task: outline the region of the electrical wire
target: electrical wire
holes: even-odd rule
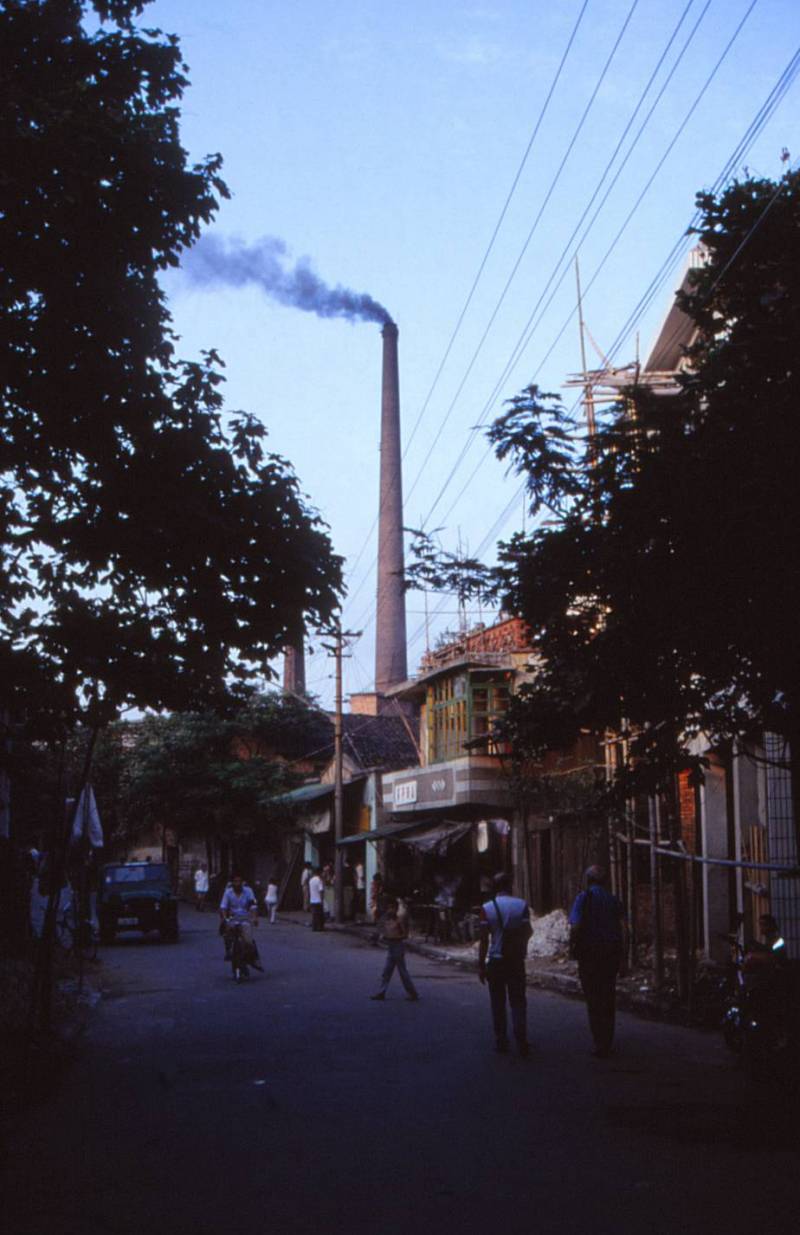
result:
[[[427,410],[486,266],[527,162],[546,115],[589,4],[589,0],[584,0],[572,29],[566,46],[503,205],[480,264],[426,396],[416,419],[402,456],[404,461]],[[377,514],[347,574],[352,577],[375,530],[378,520]],[[362,584],[371,574],[371,567],[362,580]]]
[[[612,254],[663,166],[720,69],[758,1],[752,0],[750,4],[702,86],[668,145],[638,196],[595,271],[585,289],[588,293]],[[503,371],[486,403],[477,423],[472,429],[426,517],[423,526],[430,520],[482,426],[486,422],[500,390],[519,362],[532,339],[535,328],[532,324],[535,313],[534,309],[504,367]],[[557,338],[556,343],[571,321],[577,309],[577,305],[571,311]],[[545,362],[556,344],[554,343],[545,358]]]
[[[791,86],[800,68],[800,49],[798,49],[765,101],[751,122],[714,184],[711,191],[716,192],[730,177],[735,166],[746,154],[769,120]],[[613,249],[619,241],[623,230],[627,226],[666,159],[677,141],[710,85],[756,4],[758,0],[753,0],[750,4],[723,51],[703,85],[699,94],[694,101],[678,130],[638,198],[634,206],[609,249]],[[686,245],[686,232],[684,231],[641,298],[619,334],[610,353],[612,357],[623,341],[630,333],[637,321],[647,309],[660,288],[684,250]],[[524,489],[523,484],[497,522],[504,521],[510,511],[518,501]],[[608,250],[599,266],[595,271],[588,287],[595,281],[610,255]],[[410,642],[411,646],[424,632],[425,624],[414,633]],[[428,620],[437,616],[445,600],[428,615]],[[477,472],[474,471],[466,485],[460,491],[458,501],[468,487]],[[512,355],[516,362],[521,352],[516,349]],[[365,627],[373,621],[376,615],[374,614],[364,623]],[[702,20],[708,6],[706,5],[698,20]],[[567,320],[567,325],[574,315],[574,309]],[[529,343],[530,337],[524,339],[524,347]],[[530,318],[529,323],[523,335],[527,334],[530,323]],[[492,539],[491,532],[484,540]],[[473,440],[478,426],[471,436]],[[618,180],[619,169],[614,181]],[[607,199],[607,193],[600,207]],[[428,520],[435,506],[429,512]],[[592,223],[597,216],[598,210],[593,218]],[[641,134],[641,128],[635,142]],[[647,118],[652,114],[652,107]],[[436,502],[442,497],[441,492]],[[585,239],[586,231],[581,241]],[[674,72],[674,65],[670,75]],[[663,93],[663,86],[659,96]],[[559,334],[563,333],[564,326]],[[547,355],[552,351],[552,346]],[[483,460],[478,465],[479,469]],[[697,215],[692,222],[696,221]],[[630,154],[629,150],[626,160]],[[609,189],[613,187],[613,182]]]
[[[605,80],[622,41],[639,3],[639,0],[633,0],[604,64],[593,90],[586,104],[566,150],[556,171],[552,178],[548,189],[531,226],[525,241],[508,276],[504,287],[487,324],[452,400],[427,451],[425,460],[405,496],[406,503],[414,491],[454,409],[479,355],[503,304],[513,281],[517,274],[524,257],[537,230],[540,222],[557,186],[566,165],[591,111],[598,94]],[[377,559],[375,559],[359,585],[348,598],[348,603],[352,604],[355,599],[372,573]],[[570,39],[567,50],[562,58],[557,75],[559,76],[567,55],[572,43],[585,10],[585,6],[580,12],[579,17]],[[356,561],[360,559],[366,544],[373,534],[378,519],[377,515],[367,535],[366,541],[359,552]],[[555,79],[546,103],[548,103],[556,84]],[[411,436],[416,432],[420,418],[419,416]],[[688,10],[693,0],[691,0],[684,13]],[[474,293],[470,292],[470,299]],[[426,518],[423,528],[428,520]],[[492,245],[495,241],[493,236]],[[754,4],[758,0],[753,0]],[[485,264],[485,259],[481,269]]]

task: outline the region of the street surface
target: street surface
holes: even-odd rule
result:
[[[605,1062],[590,1057],[584,1005],[549,993],[529,993],[530,1060],[493,1054],[486,993],[474,975],[410,954],[409,967],[423,999],[407,1003],[396,973],[385,1004],[370,1002],[386,954],[352,937],[285,924],[258,926],[264,973],[237,988],[224,962],[214,914],[182,908],[182,938],[176,946],[132,938],[102,951],[107,996],[94,1014],[80,1057],[51,1101],[27,1114],[12,1138],[4,1183],[8,1235],[108,1235],[235,1232],[330,1235],[474,1232],[483,1235],[654,1232],[797,1232],[800,1222],[796,1120],[793,1147],[775,1095],[752,1087],[733,1065],[718,1037],[619,1016],[617,1054]]]

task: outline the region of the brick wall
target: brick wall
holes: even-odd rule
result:
[[[679,794],[679,810],[681,829],[681,836],[689,852],[697,852],[697,826],[695,789],[690,783],[690,776],[688,772],[682,772],[679,776],[678,786]]]
[[[531,650],[531,638],[529,629],[524,621],[518,618],[508,618],[489,627],[468,633],[439,648],[425,654],[420,663],[421,672],[444,665],[459,657],[489,653],[504,653],[525,652]]]

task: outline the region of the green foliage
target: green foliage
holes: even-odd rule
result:
[[[136,835],[141,829],[163,824],[179,832],[219,835],[265,827],[283,817],[269,799],[294,787],[298,780],[281,742],[282,701],[274,696],[261,696],[257,703],[227,719],[213,712],[178,714],[167,717],[149,717],[130,730],[119,787],[117,840]],[[293,706],[288,707],[289,721],[299,723]]]
[[[262,668],[300,624],[325,622],[337,603],[342,578],[325,527],[306,503],[287,460],[265,450],[263,425],[248,415],[222,416],[221,361],[211,350],[198,361],[181,360],[158,274],[176,264],[226,195],[219,154],[192,166],[179,142],[179,103],[187,81],[176,38],[133,26],[143,3],[6,0],[0,7],[0,105],[4,135],[4,173],[0,190],[0,364],[4,377],[0,447],[0,674],[3,706],[42,735],[60,732],[82,715],[105,720],[124,705],[179,709],[206,703]],[[104,24],[92,31],[83,22],[93,8]]]
[[[800,424],[797,417],[800,383],[795,359],[800,349],[800,180],[794,172],[777,184],[751,180],[731,186],[718,199],[702,194],[700,236],[709,254],[682,306],[701,330],[677,396],[661,398],[638,386],[606,418],[592,447],[578,432],[566,441],[563,412],[536,404],[496,423],[491,434],[499,453],[531,478],[532,513],[557,512],[558,519],[500,546],[505,605],[530,623],[543,665],[526,701],[536,741],[565,748],[581,728],[617,728],[624,716],[638,735],[633,751],[651,786],[691,761],[688,741],[701,730],[722,745],[763,725],[792,737],[800,723],[800,647],[794,633],[796,597],[800,592]]]
[[[442,591],[455,596],[462,608],[469,597],[477,595],[491,603],[496,594],[496,584],[493,572],[477,559],[460,552],[452,553],[443,548],[435,533],[428,533],[419,529],[408,529],[412,534],[410,553],[413,559],[406,568],[404,579],[406,589]]]
[[[692,751],[692,739],[702,732],[720,749],[766,726],[800,745],[800,643],[796,637],[796,598],[800,593],[800,373],[800,175],[793,171],[776,183],[752,179],[732,185],[717,198],[702,193],[699,235],[708,256],[680,304],[699,329],[675,395],[656,395],[642,383],[625,392],[622,402],[605,413],[591,443],[556,398],[529,386],[488,431],[498,457],[525,478],[535,529],[499,545],[499,566],[490,572],[467,565],[422,539],[413,576],[428,584],[501,600],[503,608],[524,618],[534,635],[535,680],[521,691],[503,726],[518,768],[528,769],[549,750],[570,750],[583,729],[601,734],[627,721],[632,755],[623,789],[651,791],[669,782],[679,767],[701,776],[704,760]]]

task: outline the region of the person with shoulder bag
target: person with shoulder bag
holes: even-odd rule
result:
[[[493,897],[482,905],[480,914],[479,979],[482,984],[488,984],[496,1048],[499,1053],[508,1052],[507,1019],[506,1003],[510,1007],[513,1033],[520,1056],[528,1057],[526,985],[525,962],[528,942],[532,934],[528,904],[521,898],[512,896],[509,876],[502,872],[493,879]]]
[[[624,976],[627,933],[624,910],[620,901],[607,888],[607,871],[601,866],[593,865],[585,872],[586,888],[576,896],[570,915],[570,956],[578,962],[579,977],[587,1005],[589,1023],[594,1043],[593,1055],[603,1059],[611,1053],[615,1026],[616,976]]]

